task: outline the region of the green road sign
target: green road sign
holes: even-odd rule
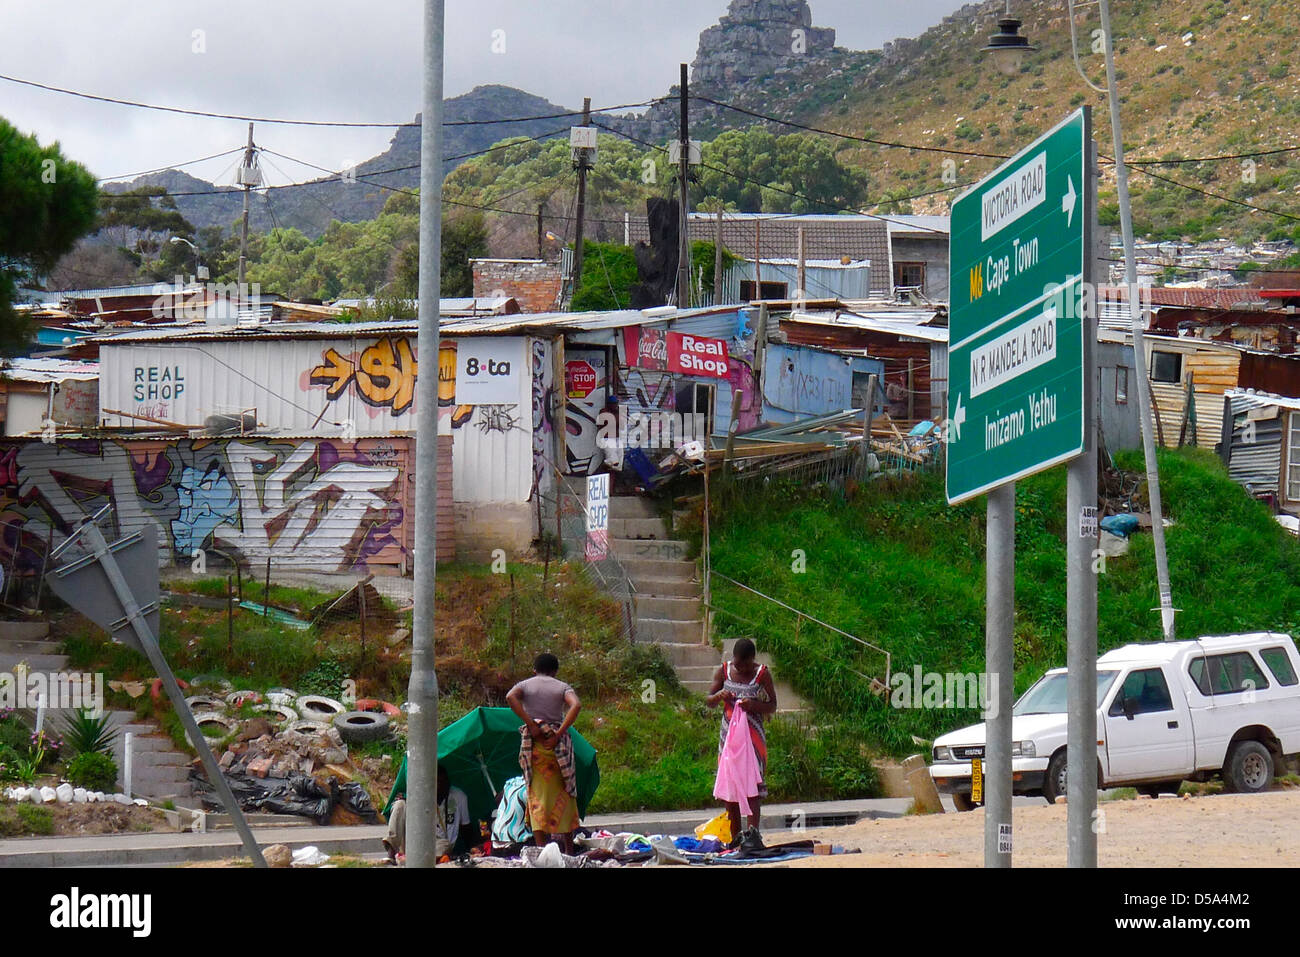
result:
[[[948,501],[953,505],[1081,454],[1084,442],[1082,293],[1085,267],[1085,157],[1091,133],[1089,112],[1085,107],[1028,146],[955,202],[951,215],[947,486]]]

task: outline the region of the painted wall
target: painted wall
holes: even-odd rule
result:
[[[850,360],[836,354],[812,349],[773,343],[768,345],[763,366],[764,388],[763,418],[770,423],[786,423],[801,418],[852,408],[853,369]]]
[[[21,562],[38,564],[46,541],[60,542],[78,521],[107,504],[113,504],[112,530],[117,534],[152,523],[157,528],[164,563],[189,563],[194,549],[218,549],[254,567],[263,567],[268,557],[276,567],[326,570],[381,569],[409,570],[413,545],[414,443],[406,437],[392,437],[347,443],[333,439],[168,441],[155,439],[62,440],[48,445],[35,438],[0,441],[0,527],[8,554],[18,545]],[[439,500],[439,558],[450,558],[454,550],[449,503]],[[439,486],[450,487],[450,474],[440,476]]]

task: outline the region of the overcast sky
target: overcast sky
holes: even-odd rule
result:
[[[358,121],[409,121],[420,108],[421,0],[0,0],[0,73],[51,85],[131,100],[243,115]],[[694,60],[699,33],[726,12],[727,0],[546,0],[448,0],[445,91],[449,97],[490,82],[515,86],[571,108],[590,95],[596,107],[638,102],[663,94],[676,81],[679,63]],[[180,163],[241,146],[247,126],[237,121],[195,118],[93,102],[0,81],[0,115],[44,142],[58,140],[66,153],[104,179]],[[837,28],[839,46],[871,50],[898,36],[916,36],[962,4],[956,0],[811,0],[815,25]],[[385,150],[392,129],[345,130],[263,125],[254,130],[257,144],[334,170]],[[270,184],[314,178],[318,171],[270,156],[263,165]],[[188,172],[225,185],[232,182],[233,155],[185,167]],[[493,52],[494,32],[503,30],[504,52]]]

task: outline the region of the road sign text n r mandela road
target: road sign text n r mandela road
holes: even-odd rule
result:
[[[953,505],[1077,456],[1084,447],[1083,372],[1083,299],[1088,211],[1083,208],[1088,144],[1091,138],[1090,112],[1085,108],[1074,113],[1005,163],[956,201],[951,215],[947,483],[948,502]]]

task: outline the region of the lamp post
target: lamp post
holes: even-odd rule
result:
[[[1007,0],[1005,15],[998,20],[999,32],[989,38],[989,43],[982,51],[990,53],[998,70],[1005,75],[1011,76],[1018,73],[1026,54],[1037,49],[1029,44],[1028,38],[1018,33],[1023,21],[1011,15],[1010,0]]]
[[[194,254],[195,262],[195,278],[197,282],[208,278],[204,273],[204,267],[202,267],[198,248],[194,243],[180,236],[173,236],[169,239],[171,244],[183,244],[189,247]]]

